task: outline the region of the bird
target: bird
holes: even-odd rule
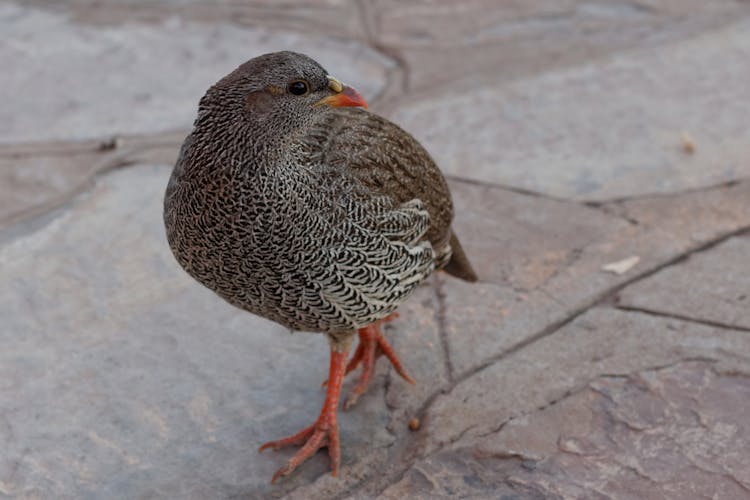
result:
[[[201,99],[192,129],[183,142],[164,195],[164,222],[169,246],[178,263],[190,276],[236,307],[279,323],[291,330],[326,334],[329,340],[330,360],[325,399],[318,419],[298,433],[261,445],[260,451],[300,445],[300,449],[273,476],[272,483],[289,474],[321,448],[327,448],[332,476],[338,474],[341,458],[337,416],[343,377],[360,366],[362,371],[343,409],[349,409],[372,381],[376,359],[384,355],[404,380],[414,383],[382,331],[382,325],[396,317],[397,309],[431,273],[439,269],[471,283],[479,279],[452,228],[453,202],[445,177],[422,145],[399,126],[368,110],[367,102],[359,92],[328,73],[318,62],[303,54],[285,50],[261,55],[244,63],[210,87]],[[346,361],[354,338],[358,336],[358,345],[350,361]]]

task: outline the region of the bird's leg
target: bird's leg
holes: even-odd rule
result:
[[[373,325],[368,325],[368,328],[359,329],[360,340],[354,353],[348,363],[344,373],[344,377],[354,370],[358,365],[364,361],[365,351],[366,346],[373,347],[373,334],[367,329]],[[370,362],[374,368],[374,361],[381,355],[385,353],[394,366],[397,372],[404,378],[413,384],[415,382],[406,373],[392,348],[383,336],[383,342],[386,348],[387,353],[377,348],[375,352],[375,359]],[[381,323],[389,322],[399,317],[399,313],[395,312],[372,324],[375,325]],[[327,380],[322,383],[322,387],[326,386],[328,382]],[[368,351],[368,357],[372,353]]]
[[[357,384],[344,404],[344,410],[347,410],[356,403],[358,399],[367,389],[375,371],[375,363],[378,357],[385,355],[389,360],[398,374],[407,381],[414,384],[415,382],[406,372],[395,352],[384,336],[380,327],[381,323],[386,322],[399,316],[396,312],[383,319],[375,322],[359,330],[359,344],[354,355],[347,365],[345,374],[355,369],[358,365],[362,364],[362,370]]]
[[[276,450],[291,445],[302,446],[286,465],[277,471],[272,478],[272,483],[276,482],[279,477],[288,475],[320,448],[327,447],[331,463],[332,475],[336,476],[340,462],[340,449],[337,419],[338,404],[341,390],[349,347],[349,342],[339,343],[332,341],[328,385],[325,400],[320,414],[315,423],[296,434],[282,439],[266,443],[259,448],[261,452],[269,448]]]

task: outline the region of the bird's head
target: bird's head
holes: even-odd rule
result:
[[[211,123],[222,123],[231,129],[233,124],[239,126],[248,126],[258,132],[258,128],[273,129],[276,134],[294,129],[311,119],[316,114],[332,107],[367,107],[365,100],[357,91],[330,75],[320,64],[303,54],[285,51],[266,54],[247,61],[209,89],[200,104],[199,122],[202,114]]]

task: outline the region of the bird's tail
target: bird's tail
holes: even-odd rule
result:
[[[478,277],[467,257],[458,239],[453,232],[450,239],[450,246],[452,250],[452,255],[450,260],[443,270],[453,276],[468,282],[474,282],[478,281]]]

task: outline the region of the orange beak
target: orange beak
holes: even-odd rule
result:
[[[315,105],[327,105],[333,107],[362,107],[366,109],[368,108],[367,104],[364,98],[354,89],[341,83],[339,80],[331,76],[328,76],[329,82],[328,88],[336,93],[335,94],[320,100]]]

